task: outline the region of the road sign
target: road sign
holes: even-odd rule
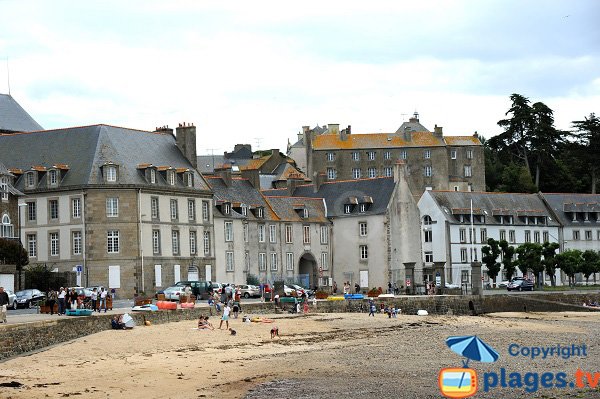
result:
[[[408,278],[406,280],[406,286],[409,287],[411,286],[411,280],[412,279]]]
[[[76,271],[79,273],[81,273],[83,269],[82,265],[76,265]]]
[[[481,280],[484,281],[484,276],[483,277],[482,275]]]

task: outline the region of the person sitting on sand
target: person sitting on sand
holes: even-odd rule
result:
[[[214,330],[214,326],[209,322],[209,317],[207,316],[201,316],[198,322],[198,329],[207,329]]]

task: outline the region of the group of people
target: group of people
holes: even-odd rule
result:
[[[349,281],[345,281],[343,287],[343,291],[344,295],[349,294],[351,293],[351,289],[352,287]],[[360,293],[360,285],[357,281],[354,285],[354,290],[356,294]],[[332,287],[332,290],[335,295],[337,292],[337,284],[334,280]]]
[[[68,289],[61,287],[58,291],[50,290],[47,294],[46,305],[49,306],[50,314],[54,315],[54,308],[55,304],[58,304],[57,314],[60,316],[66,314],[66,309],[79,309],[86,308],[86,297],[82,291],[79,295],[74,288]],[[103,309],[106,314],[107,308],[107,299],[110,294],[104,288],[100,288],[99,292],[97,288],[94,288],[91,293],[90,301],[92,310],[100,313]]]
[[[395,305],[390,306],[381,302],[379,309],[379,312],[386,314],[390,318],[397,318],[397,314],[401,314],[401,309],[395,307]],[[371,298],[369,301],[369,312],[368,316],[371,316],[375,317],[375,315],[378,311],[377,307],[374,301]]]

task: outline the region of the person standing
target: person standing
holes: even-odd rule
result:
[[[229,328],[229,322],[228,324],[229,317],[230,311],[231,313],[231,307],[230,309],[229,303],[226,303],[224,308],[223,310],[223,314],[220,322],[219,329],[221,329],[224,320],[226,323],[226,330],[230,329]]]
[[[77,293],[73,287],[71,290],[70,300],[71,302],[71,309],[77,309],[78,307],[78,303],[77,299],[78,297]]]
[[[97,303],[98,295],[97,288],[95,288],[92,290],[91,297],[92,308],[94,312],[97,310]]]
[[[55,291],[54,290],[50,290],[48,293],[46,304],[49,306],[50,310],[50,314],[53,315],[54,313],[54,307],[56,303],[57,297],[57,295]]]
[[[102,310],[103,307],[104,309],[105,314],[107,311],[106,301],[107,291],[103,288],[101,288],[100,297],[100,301],[99,314]]]
[[[367,316],[373,316],[374,318],[375,314],[376,308],[375,304],[371,299],[369,302],[369,315]]]
[[[333,294],[337,294],[337,288],[338,290],[337,284],[334,280],[332,288]]]
[[[57,294],[58,300],[58,314],[59,316],[65,314],[65,308],[66,304],[65,299],[67,294],[64,288],[65,287],[60,287],[60,289],[58,295]]]
[[[355,292],[356,294],[360,293],[360,286],[358,282],[356,282],[355,285]]]
[[[4,291],[4,287],[0,287],[0,318],[2,322],[3,323],[7,323],[7,309],[9,302],[9,300],[8,293]]]

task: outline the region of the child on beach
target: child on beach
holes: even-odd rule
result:
[[[372,301],[370,301],[369,310],[369,315],[367,316],[372,316],[374,317],[376,309],[375,303]]]
[[[214,328],[210,322],[209,321],[209,317],[207,316],[203,316],[201,315],[198,322],[198,328],[199,330],[203,329],[207,329],[214,330]]]
[[[229,329],[229,324],[228,319],[229,321],[229,315],[231,311],[229,304],[226,304],[223,310],[223,313],[220,324],[219,329],[221,329],[224,320],[226,323],[226,329]]]

